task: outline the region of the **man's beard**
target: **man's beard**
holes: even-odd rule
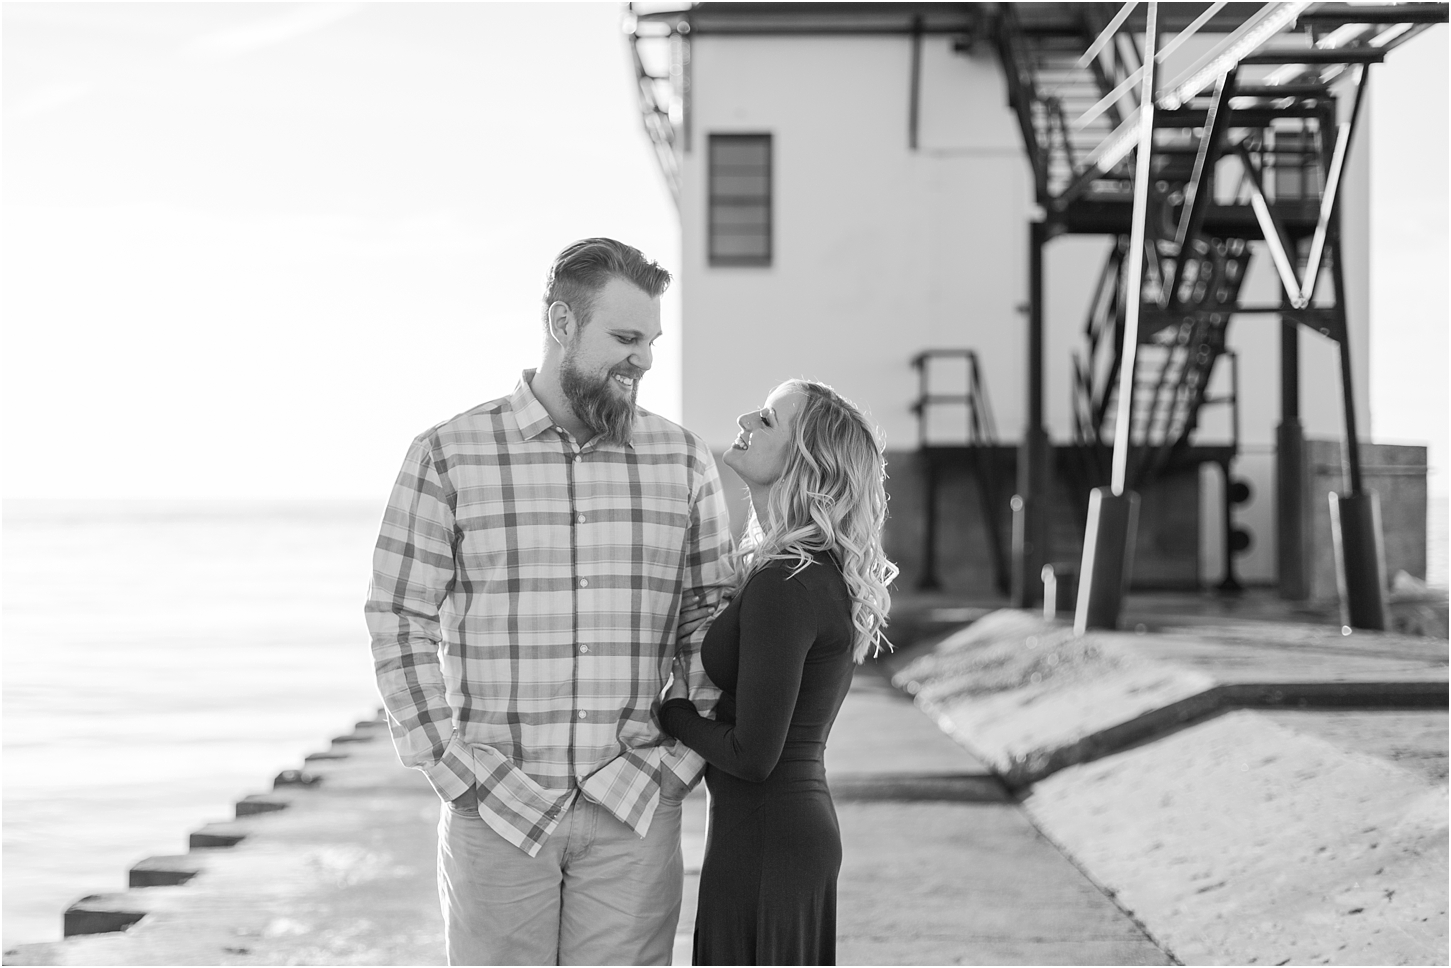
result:
[[[621,397],[611,386],[614,370],[596,378],[576,367],[574,353],[567,353],[562,363],[560,373],[560,385],[573,412],[594,434],[603,437],[603,442],[624,445],[630,443],[635,415],[635,400],[638,390],[638,379],[642,374],[633,367],[623,366],[615,368],[623,375],[634,378],[636,382],[627,399]]]

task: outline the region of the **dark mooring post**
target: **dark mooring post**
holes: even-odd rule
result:
[[[1342,624],[1351,628],[1382,630],[1386,629],[1386,611],[1384,595],[1384,552],[1378,495],[1364,490],[1354,401],[1348,318],[1343,309],[1339,348],[1345,432],[1342,454],[1344,493],[1329,495],[1332,528]],[[1339,228],[1336,223],[1330,245],[1332,254],[1336,305],[1346,307]]]
[[[1027,419],[1018,455],[1017,492],[1012,501],[1013,525],[1011,605],[1021,608],[1032,607],[1042,601],[1042,567],[1048,561],[1049,479],[1050,444],[1044,424],[1043,355],[1043,251],[1047,237],[1046,224],[1040,221],[1030,222],[1029,251],[1027,386]]]
[[[1276,477],[1277,497],[1276,516],[1279,595],[1282,599],[1300,601],[1309,598],[1309,587],[1305,538],[1305,440],[1300,416],[1299,369],[1299,324],[1290,317],[1281,317],[1281,420],[1277,432]]]

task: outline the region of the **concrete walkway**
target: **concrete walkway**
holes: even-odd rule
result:
[[[443,959],[434,875],[436,800],[420,775],[398,767],[385,733],[377,724],[364,723],[307,767],[324,779],[314,786],[289,786],[239,803],[240,820],[206,826],[191,836],[191,852],[138,864],[130,891],[87,899],[66,913],[72,929],[91,931],[129,927],[6,951],[6,964],[442,964]],[[839,884],[838,959],[844,964],[1167,964],[1171,960],[1111,899],[1043,837],[982,764],[967,754],[869,667],[860,672],[833,734],[827,758],[843,833],[845,860]],[[688,800],[685,828],[687,880],[676,963],[688,963],[699,867],[705,840],[706,797],[699,789]]]
[[[1042,835],[985,766],[951,740],[869,666],[860,670],[828,743],[827,766],[843,837],[844,860],[838,886],[838,959],[841,964],[1167,964],[1174,963],[1116,904]],[[688,964],[699,864],[704,848],[705,798],[699,790],[688,800],[686,903],[676,947],[676,964]]]

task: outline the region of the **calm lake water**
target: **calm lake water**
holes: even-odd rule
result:
[[[128,867],[147,855],[185,852],[187,833],[207,821],[231,819],[235,799],[270,789],[271,778],[378,709],[362,606],[381,507],[352,504],[270,505],[56,504],[6,501],[3,510],[4,813],[3,936],[4,946],[60,938],[62,909],[84,894],[125,889]]]
[[[380,507],[353,504],[233,505],[49,504],[6,501],[3,510],[4,814],[3,929],[5,946],[59,938],[63,908],[84,894],[124,889],[128,867],[147,855],[185,852],[187,833],[207,821],[231,819],[236,798],[270,788],[270,779],[377,709],[362,608]],[[1446,500],[1431,501],[1430,578],[1444,587],[1447,580]]]

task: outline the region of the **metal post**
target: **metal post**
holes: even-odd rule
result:
[[[1277,497],[1276,514],[1279,597],[1286,600],[1298,601],[1307,599],[1310,595],[1305,538],[1305,438],[1300,418],[1299,367],[1299,324],[1289,317],[1282,316],[1280,373],[1281,421],[1277,430],[1276,474]]]
[[[1027,421],[1018,457],[1018,494],[1013,497],[1013,532],[1011,602],[1014,607],[1025,608],[1038,604],[1042,598],[1041,568],[1048,560],[1049,486],[1049,439],[1043,423],[1043,250],[1047,237],[1046,223],[1035,221],[1030,223],[1029,262],[1027,385]]]
[[[937,571],[937,533],[938,529],[937,508],[937,463],[925,449],[921,452],[924,464],[925,490],[924,509],[923,571],[917,587],[922,590],[935,590],[941,587]]]
[[[1331,234],[1332,270],[1336,302],[1342,317],[1339,345],[1345,436],[1342,452],[1342,463],[1345,493],[1330,495],[1332,530],[1343,626],[1384,631],[1386,625],[1383,541],[1377,494],[1364,491],[1354,400],[1350,347],[1350,334],[1344,283],[1343,258],[1337,212]]]
[[[923,36],[923,20],[920,15],[913,18],[912,27],[912,45],[909,105],[909,150],[914,151],[918,149],[919,114],[920,110],[921,69]]]
[[[1074,629],[1081,634],[1089,628],[1115,628],[1131,571],[1139,497],[1127,489],[1127,469],[1135,379],[1135,364],[1142,299],[1142,281],[1154,126],[1158,3],[1149,3],[1144,44],[1142,87],[1128,266],[1126,316],[1114,439],[1112,489],[1097,488],[1091,493]]]

